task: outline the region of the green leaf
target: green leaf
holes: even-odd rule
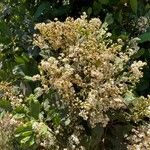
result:
[[[137,90],[141,92],[146,91],[146,89],[149,89],[149,80],[144,80],[140,82],[137,88]]]
[[[142,47],[142,49],[138,50],[138,52],[133,55],[133,58],[137,58],[136,59],[142,56],[142,54],[143,56],[145,51]]]
[[[32,136],[28,144],[29,146],[29,147],[35,144],[35,140],[33,136]]]
[[[36,119],[39,119],[40,109],[40,102],[39,104],[38,100],[31,100],[30,105],[30,115]]]
[[[24,106],[22,106],[22,105],[17,107],[13,110],[13,114],[25,114],[27,110],[26,110]]]
[[[60,123],[61,119],[59,114],[57,112],[54,117],[53,116],[52,120],[56,126],[60,125]]]
[[[105,22],[109,25],[110,25],[114,22],[113,15],[111,14],[107,14],[105,18]]]
[[[29,62],[29,58],[25,55],[24,54],[21,56],[15,56],[15,61],[20,64],[26,64],[24,63]]]
[[[25,76],[24,79],[29,81],[33,81],[33,78],[30,76]]]
[[[109,0],[100,0],[98,1],[102,3],[101,4],[107,5],[109,2]]]
[[[132,10],[136,15],[137,13],[137,8],[138,4],[137,0],[130,0],[130,5]]]
[[[139,36],[140,40],[139,43],[142,43],[150,41],[150,32],[147,32],[143,33],[143,34]]]
[[[30,140],[31,136],[28,136],[24,138],[20,141],[21,144],[25,144],[26,143]]]
[[[6,100],[0,100],[0,108],[1,108],[7,111],[12,111],[12,107],[10,101]]]
[[[134,99],[135,101],[135,95],[131,92],[133,91],[127,91],[125,94],[125,95],[124,99],[127,104],[131,103]]]
[[[93,5],[92,9],[93,7],[93,13],[94,15],[98,15],[100,12],[102,8],[101,3],[99,2],[94,1]]]
[[[16,134],[21,133],[27,131],[31,131],[32,130],[32,126],[31,122],[28,122],[24,124],[19,126],[16,130],[15,132]]]
[[[25,73],[23,72],[22,65],[16,65],[13,69],[12,71],[14,75],[25,76]]]
[[[4,111],[3,110],[0,114],[0,120],[5,116],[6,112]]]
[[[19,140],[20,145],[21,143],[21,148],[26,149],[31,149],[31,145],[32,147],[35,143],[35,140],[33,135],[29,135],[29,136],[24,137]]]
[[[90,141],[89,145],[90,143],[90,149],[98,150],[99,148],[98,149],[99,142],[102,137],[104,133],[104,128],[100,127],[102,126],[96,125],[96,127],[92,129],[92,133]]]
[[[29,136],[33,134],[33,131],[28,131],[24,132],[20,135],[25,137],[28,136]]]
[[[17,134],[15,134],[15,138],[17,138],[21,136],[21,133]]]
[[[37,9],[34,15],[34,18],[35,20],[39,18],[40,16],[45,14],[51,9],[50,4],[49,2],[43,2]]]
[[[20,137],[24,137],[31,136],[33,133],[33,131],[24,131],[26,132],[22,132],[18,134],[15,134],[16,139],[17,138]]]
[[[21,119],[25,117],[25,114],[18,114],[20,113],[16,114],[13,116],[15,119]]]
[[[92,8],[90,6],[87,10],[88,17],[89,16],[92,14]]]
[[[122,13],[123,14],[121,9],[118,14],[118,18],[117,19],[119,23],[121,23],[123,19]]]
[[[25,63],[24,59],[20,56],[16,56],[15,59],[16,62],[22,64],[20,63],[24,64]]]

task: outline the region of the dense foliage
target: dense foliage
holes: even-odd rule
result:
[[[56,0],[1,0],[0,3],[0,149],[5,150],[58,150],[109,150],[124,149],[135,150],[139,149],[144,150],[150,149],[150,70],[150,0]]]

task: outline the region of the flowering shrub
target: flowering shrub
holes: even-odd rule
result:
[[[150,105],[149,89],[150,73],[149,67],[150,53],[150,35],[150,9],[149,0],[142,1],[134,0],[117,0],[113,1],[105,0],[37,0],[1,0],[0,3],[0,149],[7,150],[51,150],[55,149],[70,150],[94,150],[139,149],[150,149],[149,137]],[[87,14],[87,19],[85,14],[78,18],[84,10]],[[68,16],[73,16],[78,19],[66,18]],[[60,20],[50,21],[57,17]],[[37,32],[33,29],[36,23]],[[96,18],[90,19],[92,17],[99,17],[100,20]],[[48,23],[39,23],[44,21]],[[66,20],[65,22],[60,22]]]
[[[5,82],[0,82],[0,110],[1,114],[0,127],[0,134],[5,138],[4,132],[8,125],[7,137],[5,141],[0,140],[1,147],[10,144],[11,149],[29,149],[34,150],[38,149],[43,150],[55,149],[72,150],[82,150],[116,149],[115,145],[123,148],[126,144],[128,149],[137,148],[137,141],[131,142],[135,135],[138,139],[137,132],[145,132],[149,127],[143,125],[138,127],[140,121],[149,118],[150,107],[149,98],[139,97],[135,94],[135,86],[143,75],[142,70],[146,63],[141,61],[134,60],[132,56],[137,53],[138,47],[135,39],[131,39],[126,47],[124,42],[119,38],[115,43],[111,39],[111,34],[107,30],[107,22],[102,23],[98,18],[88,20],[86,14],[82,14],[81,18],[75,19],[68,17],[65,22],[61,22],[56,19],[47,23],[40,23],[36,24],[35,28],[37,32],[34,36],[34,44],[40,48],[43,58],[39,64],[39,74],[34,75],[33,77],[25,76],[24,80],[36,81],[36,87],[32,94],[27,94],[22,91],[19,86],[13,86],[13,84]],[[145,144],[140,146],[149,149],[149,134],[144,134],[144,140]],[[122,130],[118,134],[118,128]],[[135,130],[130,130],[134,127]],[[142,143],[143,140],[138,140]]]
[[[133,128],[132,130],[132,134],[128,137],[127,138],[129,141],[128,149],[130,150],[135,149],[133,150],[141,149],[145,150],[150,148],[150,125],[148,124],[144,125],[139,126],[141,127]]]
[[[102,123],[105,127],[109,120],[106,114],[107,110],[111,108],[115,109],[119,109],[126,106],[123,98],[125,94],[128,90],[131,90],[142,75],[141,68],[146,64],[140,61],[134,62],[130,65],[126,65],[129,60],[131,55],[135,53],[135,49],[127,48],[124,53],[121,51],[122,45],[121,40],[117,40],[121,43],[114,43],[109,39],[110,33],[105,32],[107,29],[105,24],[102,25],[101,21],[95,18],[88,21],[84,15],[81,18],[74,20],[72,18],[68,18],[64,23],[58,21],[45,24],[43,23],[36,25],[36,29],[38,29],[40,33],[36,35],[35,42],[40,48],[48,47],[52,54],[47,60],[42,60],[39,67],[40,71],[39,79],[41,80],[43,88],[47,89],[52,88],[56,89],[62,98],[62,103],[67,105],[69,109],[70,113],[74,112],[77,116],[81,116],[84,120],[88,120],[93,127],[97,123]]]
[[[86,18],[86,13],[82,17],[75,20],[72,18],[67,18],[65,22],[61,22],[57,20],[53,22],[36,24],[35,28],[39,31],[34,37],[34,44],[40,47],[42,51],[49,51],[49,55],[44,59],[41,62],[39,66],[40,74],[33,76],[33,80],[37,80],[41,81],[43,93],[48,94],[50,89],[56,90],[60,98],[56,103],[56,107],[60,108],[62,107],[68,111],[67,115],[69,120],[67,127],[73,133],[66,139],[70,141],[69,149],[81,149],[88,148],[82,142],[84,138],[82,133],[86,130],[82,125],[81,120],[89,126],[90,130],[98,125],[102,127],[106,127],[111,119],[108,117],[107,112],[111,110],[129,109],[128,105],[129,101],[126,101],[128,93],[132,93],[134,96],[134,89],[136,84],[142,76],[141,68],[147,63],[140,61],[132,61],[131,56],[137,52],[136,46],[131,46],[132,41],[130,42],[130,46],[124,47],[124,44],[120,38],[115,44],[110,39],[111,34],[107,30],[107,24],[101,22],[98,18],[94,18],[88,21]],[[64,130],[61,134],[67,134],[64,129],[59,130]],[[150,100],[145,100],[145,104]],[[146,106],[142,112],[145,111]],[[103,139],[99,140],[99,142]]]

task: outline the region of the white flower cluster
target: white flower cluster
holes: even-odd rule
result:
[[[34,122],[32,126],[33,131],[36,133],[36,142],[37,144],[42,146],[43,147],[47,149],[52,148],[55,144],[55,137],[52,133],[52,130],[46,125],[42,122]]]
[[[127,138],[130,142],[131,143],[127,146],[128,150],[146,150],[150,149],[150,126],[148,123],[147,125],[143,125],[132,130],[132,135],[131,135],[128,137]]]
[[[136,27],[139,31],[140,32],[146,32],[147,29],[150,25],[150,17],[148,17],[142,16],[138,18],[137,22]]]
[[[124,95],[128,90],[130,85],[134,85],[139,79],[142,75],[141,70],[145,63],[141,62],[134,62],[131,66],[126,63],[130,60],[130,56],[134,54],[135,50],[128,47],[125,52],[121,51],[123,43],[121,39],[118,40],[118,43],[112,43],[109,37],[111,34],[107,32],[107,24],[102,24],[98,18],[94,18],[88,21],[86,18],[86,13],[82,17],[75,20],[72,18],[67,18],[65,22],[61,22],[57,20],[55,22],[43,23],[39,23],[34,27],[39,30],[39,34],[36,33],[34,43],[38,46],[44,51],[45,46],[46,44],[53,55],[46,60],[42,60],[39,67],[40,73],[40,79],[42,83],[43,87],[56,89],[62,98],[62,103],[67,105],[69,109],[71,115],[81,116],[85,120],[89,121],[92,127],[98,123],[100,123],[106,126],[109,120],[109,119],[106,113],[110,108],[114,109],[118,109],[126,106],[123,99]],[[130,84],[126,83],[129,82]]]
[[[140,70],[142,69],[140,68],[144,68],[142,67],[146,65],[146,63],[141,61],[135,62],[135,60],[131,66],[131,71],[134,75],[134,78],[137,79],[138,79],[143,76],[143,74]]]
[[[134,108],[132,110],[133,114],[132,118],[137,122],[140,120],[141,120],[145,117],[150,118],[150,97],[148,94],[148,98],[142,97],[142,96],[138,98],[135,98],[137,99],[133,101]]]
[[[9,84],[11,83],[4,82],[0,82],[0,93],[2,93],[2,95],[0,95],[0,99],[2,96],[3,99],[10,100],[11,106],[14,108],[19,106],[22,105],[23,101],[23,97],[24,97],[22,93],[21,92],[19,93],[15,93],[13,89],[14,89],[13,85]]]

